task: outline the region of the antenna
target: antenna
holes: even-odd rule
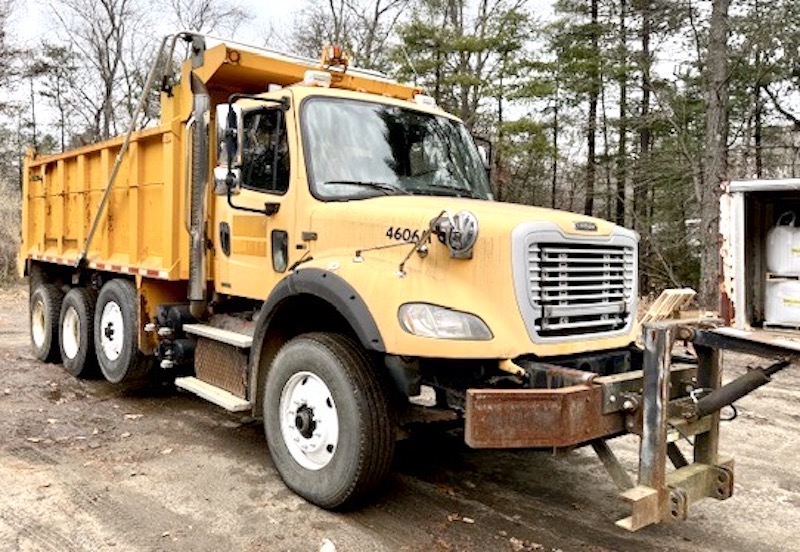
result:
[[[400,47],[408,65],[412,71],[414,75],[414,83],[413,81],[414,87],[418,85],[419,76],[405,48],[401,42]]]

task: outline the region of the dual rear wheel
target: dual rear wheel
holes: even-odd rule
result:
[[[93,289],[86,287],[73,287],[65,295],[58,284],[39,282],[33,286],[30,303],[30,326],[33,351],[37,358],[46,362],[61,362],[67,372],[76,377],[93,377],[99,372],[111,383],[131,383],[141,381],[146,375],[151,362],[138,350],[138,304],[136,288],[132,282],[122,279],[115,279],[107,282],[98,293]]]
[[[77,287],[70,290],[65,296],[60,310],[59,339],[60,355],[64,369],[73,376],[80,377],[89,377],[96,374],[98,366],[94,348],[94,340],[91,333],[94,323],[94,313],[96,301],[96,292],[90,289]]]

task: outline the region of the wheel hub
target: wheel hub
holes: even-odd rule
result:
[[[297,429],[304,438],[309,439],[313,436],[314,431],[316,428],[316,423],[313,417],[313,410],[306,405],[299,408],[295,417],[295,425]]]

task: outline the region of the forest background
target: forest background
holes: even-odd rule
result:
[[[27,143],[44,152],[57,152],[125,132],[135,108],[161,36],[177,29],[195,29],[317,59],[323,43],[342,43],[356,66],[378,70],[425,87],[441,106],[462,118],[473,133],[494,141],[492,180],[497,199],[591,214],[635,229],[640,235],[640,290],[651,295],[666,287],[689,286],[699,290],[701,305],[716,307],[719,272],[717,214],[720,184],[727,179],[797,177],[800,170],[800,3],[795,0],[433,0],[305,0],[277,25],[270,3],[245,0],[62,0],[49,2],[44,10],[48,30],[32,45],[18,26],[25,0],[0,0],[0,280],[14,279],[19,227],[19,198],[22,154]],[[159,118],[154,100],[145,125]]]

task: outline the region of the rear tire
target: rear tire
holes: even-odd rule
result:
[[[60,288],[54,284],[48,284],[41,282],[32,284],[33,290],[30,297],[30,314],[29,318],[32,348],[35,356],[40,360],[46,362],[58,362],[60,357],[59,342],[59,316],[64,295]]]
[[[368,360],[360,348],[347,338],[334,334],[313,333],[300,336],[288,342],[277,354],[267,375],[264,394],[264,422],[269,449],[275,466],[286,485],[302,497],[323,508],[336,509],[350,507],[375,490],[388,473],[394,452],[395,430],[387,395]]]
[[[102,287],[97,300],[94,317],[94,344],[99,367],[105,379],[112,383],[141,383],[145,378],[152,362],[150,358],[140,353],[138,346],[139,323],[137,290],[132,282],[122,279],[114,279],[109,281]]]
[[[98,369],[94,346],[94,314],[97,295],[94,290],[77,287],[70,290],[65,297],[61,308],[59,330],[59,343],[62,362],[64,369],[73,376],[85,378],[96,374]]]

